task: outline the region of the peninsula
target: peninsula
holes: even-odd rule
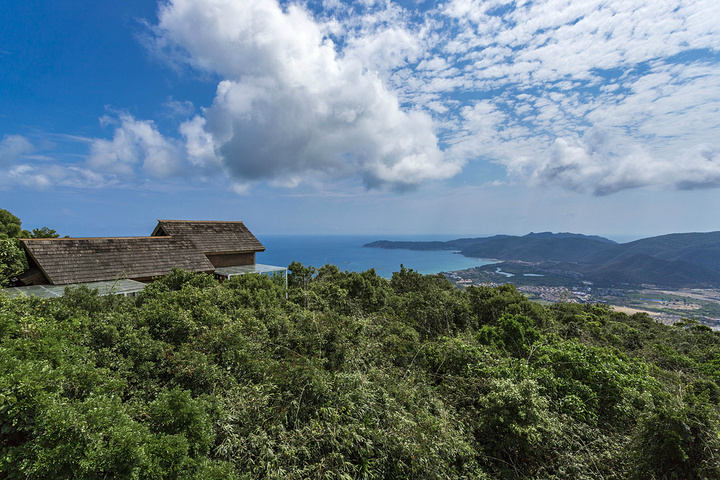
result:
[[[456,286],[513,284],[531,298],[545,302],[605,303],[633,311],[644,311],[661,321],[671,323],[685,317],[695,318],[713,327],[720,327],[720,232],[696,233],[679,233],[646,238],[626,243],[618,243],[603,237],[569,233],[556,233],[544,232],[520,236],[502,235],[474,238],[464,238],[443,242],[395,242],[382,240],[364,245],[370,248],[429,250],[453,250],[464,256],[487,259],[497,259],[497,263],[475,267],[471,269],[444,273]]]

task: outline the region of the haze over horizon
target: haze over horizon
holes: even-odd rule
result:
[[[451,0],[444,3],[399,1],[153,0],[72,3],[38,0],[0,4],[4,26],[0,38],[0,206],[20,217],[25,228],[49,227],[70,236],[148,235],[158,218],[243,220],[256,235],[286,233],[524,235],[532,231],[572,232],[624,240],[677,232],[706,232],[720,229],[720,38],[720,3],[712,0],[537,0]]]

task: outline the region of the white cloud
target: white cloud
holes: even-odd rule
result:
[[[11,166],[6,170],[0,172],[0,188],[19,186],[37,190],[46,190],[56,187],[83,188],[99,188],[115,184],[114,180],[87,169],[74,166],[68,166],[60,164],[46,163],[35,165],[24,163],[20,163]]]
[[[26,138],[20,135],[5,135],[0,142],[0,166],[13,164],[25,155],[32,153],[35,149],[34,145]]]
[[[684,151],[679,159],[667,158],[651,152],[638,145],[629,145],[628,139],[619,139],[617,132],[594,128],[587,131],[583,137],[557,138],[543,157],[515,157],[507,162],[510,171],[534,185],[557,186],[581,192],[589,192],[595,195],[606,195],[627,189],[648,186],[681,189],[720,188],[720,146],[706,144]],[[625,146],[624,151],[616,149],[618,145]]]
[[[80,188],[90,188],[112,186],[126,187],[146,184],[149,179],[154,183],[166,181],[181,177],[190,182],[206,180],[208,176],[223,174],[223,169],[215,154],[211,136],[203,131],[204,118],[198,117],[181,125],[180,131],[186,142],[163,136],[152,121],[138,120],[126,113],[120,113],[115,116],[105,116],[100,119],[101,124],[111,127],[112,139],[79,137],[70,135],[47,134],[37,138],[34,143],[22,136],[16,135],[6,136],[0,143],[0,189],[15,186],[45,190],[55,187]],[[57,143],[86,144],[89,150],[87,155],[74,154],[61,156],[46,151],[56,148]]]
[[[551,185],[602,195],[636,187],[683,188],[716,188],[717,137],[720,126],[720,71],[717,56],[720,51],[720,24],[708,19],[720,17],[720,3],[705,0],[656,2],[644,0],[552,0],[529,2],[452,0],[439,13],[452,22],[458,32],[438,47],[444,58],[457,58],[456,65],[465,65],[456,91],[482,100],[472,100],[457,112],[450,111],[444,123],[451,151],[469,158],[491,159],[505,164],[511,176],[539,186]],[[410,98],[422,98],[440,75],[427,73],[428,59],[412,76],[423,79],[423,86],[405,94]],[[611,132],[602,154],[592,140],[601,131]]]
[[[45,165],[41,167],[28,165],[19,165],[11,169],[8,176],[16,183],[31,188],[36,188],[42,190],[56,186],[76,188],[96,188],[105,187],[114,183],[101,175],[84,168],[74,167],[68,167],[61,165]]]
[[[52,182],[48,176],[37,169],[29,165],[15,165],[2,175],[2,183],[6,185],[9,184],[15,184],[35,189],[44,190],[52,186]]]
[[[189,161],[194,165],[210,171],[222,169],[222,161],[217,152],[218,147],[213,136],[205,130],[206,118],[197,115],[193,119],[185,122],[180,127],[180,131],[185,140],[185,147],[187,151]]]
[[[183,152],[159,132],[152,121],[137,120],[127,113],[121,113],[118,120],[106,116],[100,121],[115,126],[112,140],[96,139],[91,143],[87,166],[93,171],[108,174],[127,176],[134,175],[138,166],[147,174],[154,177],[166,177],[183,173]]]
[[[406,29],[397,27],[391,27],[372,32],[364,32],[360,35],[350,38],[345,49],[344,58],[349,62],[351,58],[360,62],[365,70],[379,72],[383,74],[404,66],[409,62],[413,61],[420,55],[424,53],[424,46],[419,38],[412,32]]]
[[[679,164],[680,168],[680,172],[672,172],[668,178],[677,189],[688,190],[699,188],[716,188],[720,186],[720,145],[701,144],[685,151]]]
[[[183,101],[175,100],[170,96],[163,105],[169,117],[175,117],[186,118],[190,116],[195,112],[195,108],[192,102],[188,101]]]
[[[154,47],[176,61],[189,65],[217,84],[213,104],[201,106],[167,96],[164,106],[170,120],[181,123],[175,137],[162,135],[156,123],[123,113],[103,119],[112,129],[110,138],[92,139],[84,170],[125,183],[228,175],[230,188],[244,195],[257,181],[281,188],[359,187],[358,178],[368,187],[410,188],[426,181],[447,179],[458,174],[468,162],[491,162],[505,166],[510,177],[538,186],[554,186],[601,195],[638,187],[690,189],[719,187],[716,171],[720,107],[720,2],[713,0],[453,0],[431,7],[427,2],[412,10],[390,0],[301,2],[268,0],[171,0],[160,3],[157,26],[152,27]],[[7,136],[0,141],[0,165],[17,169],[14,182],[24,175],[37,185],[92,181],[77,174],[47,176],[32,164],[39,147],[20,136]],[[464,170],[495,177],[472,179],[478,186],[505,182],[502,167],[486,165]]]
[[[156,31],[160,45],[180,46],[186,53],[186,61],[197,68],[218,74],[225,79],[218,85],[213,105],[204,111],[204,123],[198,117],[182,127],[192,157],[205,163],[218,154],[233,177],[241,181],[268,180],[276,184],[295,185],[301,180],[323,177],[330,179],[361,176],[368,186],[388,185],[402,189],[427,180],[448,178],[460,172],[461,163],[447,161],[439,148],[430,115],[418,110],[401,108],[397,96],[388,89],[376,72],[404,65],[407,58],[419,52],[416,39],[403,28],[374,29],[373,36],[346,39],[346,50],[339,54],[334,43],[325,37],[324,27],[299,6],[290,3],[283,9],[273,0],[255,0],[241,3],[228,0],[175,0],[161,8]],[[111,163],[121,166],[129,162],[118,160]]]
[[[32,189],[45,190],[54,186],[83,187],[90,187],[106,185],[107,181],[97,174],[86,169],[54,163],[51,157],[34,154],[40,149],[28,139],[19,135],[7,135],[0,142],[0,170],[0,188],[8,188],[14,186],[21,186]]]
[[[706,20],[719,12],[717,2],[675,0],[660,2],[649,2],[645,0],[548,0],[518,4],[516,8],[508,8],[502,13],[490,13],[509,2],[483,2],[456,0],[448,4],[444,13],[466,29],[460,36],[468,39],[466,49],[456,42],[451,43],[454,50],[483,53],[480,59],[490,60],[505,72],[511,72],[520,64],[532,64],[533,77],[525,77],[526,82],[533,84],[570,75],[577,79],[594,77],[594,69],[605,69],[637,64],[649,60],[670,56],[689,49],[716,48],[719,32],[717,24]],[[502,56],[484,54],[485,46],[512,47],[512,51],[504,50]]]

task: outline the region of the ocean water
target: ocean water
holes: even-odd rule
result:
[[[400,249],[363,248],[364,244],[378,240],[417,241],[452,240],[459,236],[399,236],[377,235],[266,235],[258,237],[267,250],[256,255],[256,263],[286,267],[295,260],[306,266],[320,267],[326,264],[336,265],[342,270],[360,272],[374,268],[377,274],[386,278],[391,277],[393,272],[399,271],[401,264],[422,274],[434,274],[439,272],[465,269],[495,262],[465,257],[453,251],[419,251]]]

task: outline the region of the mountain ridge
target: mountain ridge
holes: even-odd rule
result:
[[[523,236],[501,235],[486,237],[456,239],[444,242],[412,242],[380,241],[368,243],[363,247],[378,248],[403,248],[421,250],[456,250],[464,256],[479,258],[543,263],[554,262],[568,263],[588,278],[608,284],[628,283],[628,278],[634,283],[649,283],[678,287],[696,286],[701,287],[720,287],[720,231],[708,232],[675,233],[641,239],[625,243],[618,243],[604,237],[563,232],[559,233],[545,232],[528,234]]]

